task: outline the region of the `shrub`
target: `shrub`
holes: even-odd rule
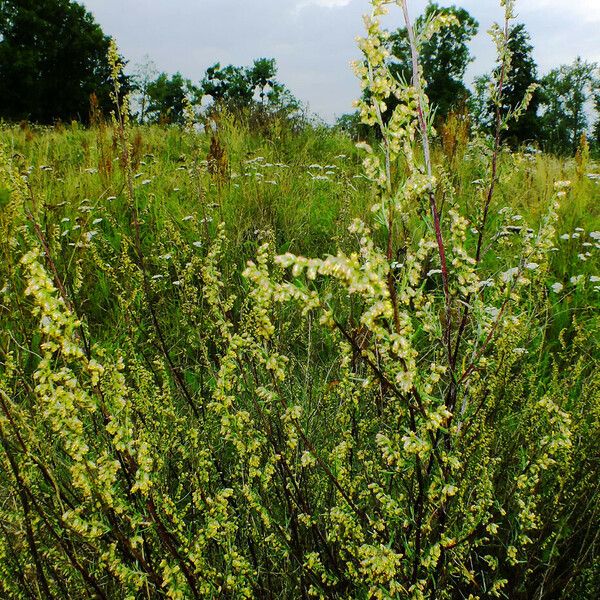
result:
[[[475,138],[448,162],[434,161],[426,98],[417,58],[419,43],[446,23],[437,18],[416,39],[402,1],[413,57],[414,81],[400,84],[389,73],[380,21],[390,2],[373,0],[357,73],[371,94],[358,105],[363,122],[380,127],[381,144],[359,144],[374,197],[372,216],[353,220],[336,253],[313,259],[280,250],[279,231],[256,229],[251,240],[259,249],[239,277],[225,225],[205,195],[225,200],[227,174],[202,163],[209,144],[190,127],[165,143],[171,154],[181,149],[194,205],[194,244],[178,219],[165,217],[165,196],[147,191],[152,181],[134,170],[127,102],[119,106],[119,63],[113,46],[116,109],[112,129],[119,174],[105,173],[121,191],[105,203],[111,208],[88,224],[94,208],[88,198],[78,204],[78,223],[65,225],[33,192],[33,177],[16,153],[0,153],[2,214],[0,373],[0,589],[5,597],[334,598],[586,598],[598,585],[598,468],[595,444],[600,432],[600,395],[595,318],[582,279],[564,300],[586,308],[568,309],[573,322],[555,332],[555,297],[546,284],[555,271],[560,202],[572,201],[579,182],[557,181],[528,222],[511,207],[498,207],[504,164],[515,171],[524,158],[503,151],[499,133],[507,121],[497,119],[495,139]],[[231,163],[237,150],[248,169],[263,157],[246,158],[247,139],[226,120],[218,131]],[[498,71],[494,98],[499,102],[510,59],[504,26],[492,30],[504,68]],[[400,101],[388,123],[380,118],[390,94]],[[270,213],[266,195],[255,194],[256,210]],[[466,193],[464,175],[450,168],[480,176]],[[153,159],[149,154],[139,164],[149,171]],[[506,1],[506,21],[512,19],[513,3]]]

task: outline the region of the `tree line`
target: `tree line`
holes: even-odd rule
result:
[[[26,120],[43,123],[73,120],[88,121],[90,117],[90,98],[93,94],[95,108],[108,113],[111,107],[107,54],[109,39],[85,8],[73,0],[0,0],[0,113],[0,118],[11,121]],[[573,153],[584,136],[600,152],[600,78],[598,65],[579,58],[540,76],[534,57],[530,36],[523,23],[513,26],[510,33],[511,77],[505,82],[501,112],[516,111],[526,91],[535,85],[532,99],[521,118],[503,132],[504,141],[515,147],[525,144],[535,144],[552,153]],[[124,76],[123,86],[133,92],[135,116],[142,123],[183,123],[186,102],[199,107],[208,97],[215,104],[235,110],[248,107],[288,114],[296,112],[302,106],[285,85],[277,80],[277,66],[274,58],[259,58],[249,66],[222,65],[217,63],[207,69],[202,79],[196,84],[179,73],[159,72],[149,59]],[[435,14],[442,13],[454,19],[452,25],[430,36],[421,48],[423,74],[427,84],[426,90],[438,122],[443,122],[452,114],[462,115],[480,129],[492,131],[497,109],[491,97],[494,72],[478,76],[471,91],[465,83],[466,68],[474,60],[468,45],[478,31],[479,23],[464,8],[442,7],[431,1],[415,24],[416,31],[425,31]],[[412,71],[407,32],[402,28],[390,33],[387,40],[392,70],[398,78],[410,79]],[[355,131],[359,122],[356,113],[338,119],[338,126]],[[391,101],[385,113],[390,116],[395,104]]]
[[[110,39],[83,6],[71,0],[0,0],[0,119],[12,121],[26,120],[41,123],[76,120],[86,122],[91,119],[89,98],[93,97],[93,113],[108,113],[112,108],[110,76],[111,72],[107,58]],[[170,74],[157,71],[150,59],[132,69],[130,73],[122,76],[122,90],[132,92],[134,116],[142,123],[183,123],[185,102],[199,106],[207,95],[215,103],[234,109],[253,106],[274,111],[294,112],[301,104],[277,78],[277,66],[274,58],[257,58],[250,67],[217,64],[207,69],[201,81],[195,84],[180,73]]]

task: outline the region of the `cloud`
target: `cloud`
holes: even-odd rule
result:
[[[344,7],[350,4],[353,0],[302,0],[297,6],[297,10],[310,6],[314,6],[322,8],[335,8]]]
[[[565,7],[564,0],[528,0],[527,2],[517,3],[517,11],[532,13],[551,10],[557,14],[562,14],[566,17],[576,16],[585,23],[600,23],[600,2],[597,0],[579,0],[569,3],[568,7]]]

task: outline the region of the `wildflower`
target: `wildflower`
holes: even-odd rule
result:
[[[202,242],[200,241],[194,241],[192,244],[193,246],[198,248],[202,247]]]
[[[151,180],[150,179],[147,179],[143,180],[141,184],[143,185],[147,185],[151,183]]]
[[[579,252],[578,257],[581,261],[586,261],[587,259],[587,258],[584,253],[580,253]]]
[[[575,275],[577,276],[572,276],[570,279],[570,283],[574,285],[576,285],[578,284],[583,280],[584,276],[585,275]]]
[[[509,269],[501,274],[501,279],[506,283],[511,281],[515,278],[513,277],[518,274],[519,270],[517,267],[514,267]]]
[[[557,189],[567,188],[571,185],[571,181],[567,180],[561,180],[563,181],[558,181],[554,183],[554,187]]]
[[[555,282],[551,287],[552,290],[556,293],[560,293],[563,289],[563,284],[559,282]]]
[[[185,221],[183,222],[189,221],[193,219],[193,215],[188,215],[184,217],[183,218],[182,220]]]
[[[485,312],[493,318],[497,318],[500,312],[498,308],[491,306],[485,308]]]
[[[539,266],[539,264],[534,262],[530,262],[525,264],[525,268],[529,270],[534,270],[538,268]]]
[[[590,232],[589,236],[593,239],[596,240],[600,240],[600,231],[592,231],[594,232]]]
[[[567,240],[571,239],[570,238],[570,234],[566,233],[560,236],[560,239]]]
[[[598,276],[592,275],[594,276],[590,276],[589,281],[593,283],[595,283],[600,282],[600,277]]]
[[[97,218],[92,221],[92,225],[96,225],[101,223],[104,220],[101,218]]]
[[[109,196],[107,199],[107,201],[111,201],[116,200],[116,196]]]

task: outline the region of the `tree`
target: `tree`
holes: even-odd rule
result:
[[[436,15],[453,16],[457,21],[433,34],[429,39],[424,41],[421,47],[421,62],[424,77],[427,83],[425,90],[438,118],[445,118],[450,111],[457,108],[467,100],[469,93],[463,81],[465,71],[468,65],[473,59],[469,51],[468,43],[477,33],[479,24],[465,9],[454,7],[441,7],[434,3],[429,3],[424,13],[415,20],[415,31],[422,32]],[[393,62],[390,69],[396,76],[409,81],[413,73],[408,36],[406,28],[401,28],[391,35],[389,39]]]
[[[593,135],[593,141],[594,147],[597,153],[600,153],[600,69],[598,75],[593,85],[594,103],[594,107],[596,115],[596,120],[594,124]]]
[[[299,108],[299,103],[285,86],[276,80],[277,70],[275,59],[271,58],[259,58],[254,61],[252,67],[245,67],[230,65],[223,67],[218,63],[208,68],[200,85],[200,89],[204,95],[210,95],[216,105],[226,105],[234,109],[256,105],[258,99],[261,106],[266,109],[290,111]]]
[[[220,62],[208,68],[201,82],[200,88],[204,95],[211,96],[215,104],[247,105],[252,101],[254,90],[249,81],[248,70],[242,67],[230,65],[221,68]]]
[[[196,93],[197,91],[189,80],[186,79],[178,72],[170,77],[164,71],[155,80],[148,83],[147,87],[148,103],[146,114],[152,122],[167,123],[173,123],[182,124],[185,118],[184,113],[185,99]]]
[[[259,58],[254,61],[253,66],[248,72],[248,76],[250,84],[253,89],[258,91],[261,101],[264,105],[266,94],[265,90],[269,87],[271,91],[280,86],[275,80],[277,69],[274,58]]]
[[[501,113],[505,115],[514,110],[521,104],[529,88],[535,84],[539,84],[537,73],[537,66],[533,57],[533,47],[530,42],[530,36],[523,24],[516,24],[511,30],[508,45],[511,55],[511,68],[509,76],[503,88]],[[535,90],[526,109],[518,120],[509,120],[507,129],[503,133],[503,137],[515,146],[527,141],[535,141],[539,139],[540,133],[540,120],[538,114],[540,99],[539,89]]]
[[[595,79],[594,75],[597,65],[583,60],[579,57],[570,65],[564,65],[549,72],[542,80],[540,100],[542,111],[542,123],[544,144],[547,149],[559,153],[573,153],[577,148],[581,135],[588,128],[588,116],[586,112],[586,105],[592,96],[592,91]]]
[[[132,88],[136,95],[136,100],[139,110],[138,117],[140,123],[144,123],[146,119],[147,115],[149,100],[149,88],[151,84],[157,77],[158,71],[154,62],[147,54],[141,63],[137,64],[132,75]]]
[[[517,24],[510,29],[508,47],[511,54],[511,67],[508,76],[504,81],[502,91],[502,99],[500,109],[503,118],[520,106],[531,85],[540,83],[537,74],[537,66],[532,54],[533,48],[530,42],[530,36],[523,24]],[[507,127],[502,133],[502,139],[515,148],[526,141],[539,141],[541,133],[541,121],[538,113],[540,102],[540,91],[536,89],[526,109],[518,120],[512,119],[508,121]],[[474,84],[475,92],[470,102],[471,110],[477,122],[485,129],[491,131],[494,127],[496,111],[496,107],[489,97],[489,86],[491,79],[490,75],[484,75],[477,78]]]
[[[107,58],[109,39],[83,6],[69,0],[0,0],[0,116],[10,120],[30,119],[37,122],[50,123],[56,120],[88,119],[91,93],[96,95],[99,108],[106,110],[111,106],[110,95],[110,69]]]

